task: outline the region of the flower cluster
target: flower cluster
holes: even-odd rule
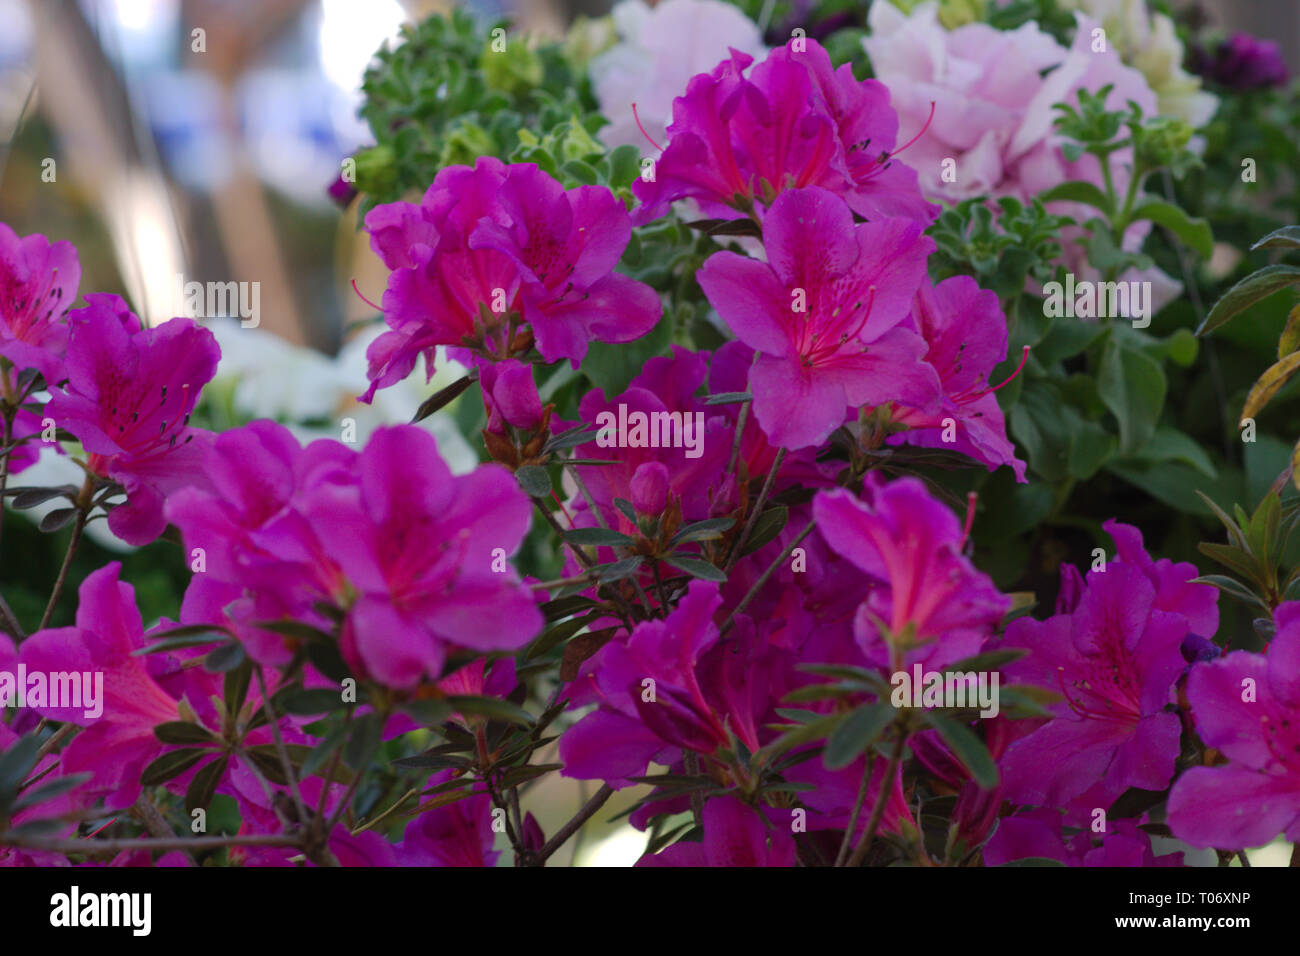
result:
[[[1151,554],[1136,526],[1065,514],[1072,490],[1108,466],[1108,481],[1136,483],[1168,456],[1206,475],[1214,466],[1162,416],[1165,355],[1187,358],[1184,340],[1038,315],[1026,277],[1086,263],[1118,279],[1153,223],[1210,245],[1188,215],[1139,191],[1145,176],[1180,161],[1187,126],[1142,126],[1140,115],[1178,106],[1198,125],[1214,108],[1184,69],[1169,19],[1093,0],[1075,2],[1117,36],[1115,47],[1093,48],[1092,19],[997,28],[979,5],[872,3],[865,45],[770,35],[721,0],[626,1],[609,27],[622,35],[564,104],[597,98],[613,122],[602,149],[579,119],[558,119],[545,84],[559,53],[520,46],[461,84],[455,43],[483,56],[468,22],[442,37],[439,95],[462,97],[482,76],[497,84],[487,103],[536,103],[551,132],[497,154],[461,129],[419,200],[374,204],[363,220],[370,248],[389,270],[361,400],[380,416],[419,369],[457,378],[400,416],[418,421],[441,409],[457,446],[412,423],[333,430],[339,380],[291,403],[316,418],[314,441],[267,417],[220,428],[201,397],[223,358],[217,334],[188,317],[147,325],[116,295],[84,293],[72,244],[0,228],[0,496],[18,510],[56,499],[39,530],[73,527],[43,614],[0,600],[0,864],[461,866],[544,865],[616,792],[644,845],[639,866],[990,865],[1049,860],[1072,866],[1177,866],[1202,847],[1229,853],[1300,834],[1300,604],[1276,565],[1285,543],[1280,497],[1228,524],[1230,544],[1204,548],[1259,588]],[[104,518],[115,537],[190,573],[172,609],[153,613],[127,559],[81,574],[77,549],[87,525]],[[1221,651],[1219,590],[1258,605],[1255,650]],[[81,471],[82,486],[9,487],[45,449]],[[593,786],[577,815],[553,823],[530,785],[547,774],[554,785]],[[1035,528],[1032,574],[1016,572],[1015,534]],[[128,808],[107,824],[139,847],[112,853],[92,825]],[[1034,616],[1033,605],[1060,564],[1054,614]],[[1060,556],[1089,548],[1108,532],[1086,575]],[[1064,221],[1059,238],[1090,237],[1054,253],[1039,227]],[[628,123],[663,149],[639,164]],[[1064,182],[1059,221],[1035,197]],[[709,34],[687,52],[676,49],[688,29]],[[1081,222],[1087,202],[1111,218]]]

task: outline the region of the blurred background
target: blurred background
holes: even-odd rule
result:
[[[402,23],[458,6],[488,21],[510,13],[522,31],[558,38],[577,15],[599,16],[609,11],[608,0],[276,0],[0,0],[0,219],[22,236],[36,231],[77,246],[83,271],[81,290],[117,292],[151,324],[180,313],[178,281],[259,283],[259,333],[240,328],[239,315],[207,317],[224,349],[221,377],[207,391],[215,428],[257,416],[310,425],[334,436],[341,416],[357,416],[362,434],[381,421],[403,421],[430,391],[460,376],[451,366],[427,386],[419,374],[379,394],[374,407],[357,406],[353,398],[365,389],[364,335],[349,333],[376,313],[356,291],[378,302],[387,274],[357,228],[357,204],[338,182],[345,159],[375,140],[357,114],[363,70],[381,44],[397,36]],[[78,556],[75,579],[111,559],[123,560],[147,621],[174,614],[188,575],[170,550],[129,553],[99,526],[95,542]],[[36,615],[63,548],[31,526],[6,533],[0,576],[20,618]],[[1202,0],[1197,5],[1212,26],[1227,33],[1240,29],[1278,41],[1293,73],[1300,71],[1300,3],[1295,0]],[[627,865],[642,853],[645,834],[601,822],[640,795],[624,790],[555,861]],[[550,833],[587,799],[582,784],[550,774],[526,802]],[[470,470],[478,458],[448,416],[428,420],[454,470]],[[67,459],[40,463],[52,473],[25,475],[25,484],[58,484]]]

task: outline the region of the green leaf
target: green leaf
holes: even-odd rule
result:
[[[751,401],[753,396],[748,392],[729,392],[710,395],[704,398],[703,403],[710,406],[714,405],[733,404],[741,403]]]
[[[427,418],[450,403],[473,385],[476,378],[466,375],[450,385],[440,390],[421,403],[411,421],[417,423]]]
[[[1289,311],[1285,326],[1279,338],[1277,356],[1282,359],[1300,349],[1300,304],[1298,304]]]
[[[1239,422],[1255,417],[1273,397],[1300,369],[1300,352],[1293,352],[1271,366],[1261,374],[1250,390],[1240,416]]]
[[[552,485],[550,476],[546,469],[539,466],[527,465],[516,469],[515,476],[523,491],[531,498],[541,498],[551,494]]]
[[[673,554],[664,557],[664,562],[699,579],[721,583],[727,580],[726,573],[712,565],[700,560]]]
[[[670,547],[690,542],[709,540],[715,540],[721,537],[723,532],[731,528],[735,523],[734,518],[708,518],[682,528],[669,542]]]
[[[1164,201],[1155,200],[1139,204],[1132,215],[1132,221],[1149,220],[1170,230],[1186,245],[1204,259],[1209,259],[1213,253],[1213,235],[1209,223],[1203,219],[1189,217],[1185,211],[1178,206]]]
[[[383,718],[377,712],[371,712],[355,718],[343,751],[343,758],[348,766],[359,772],[365,770],[373,760],[382,742]]]
[[[207,654],[204,660],[204,668],[210,672],[221,673],[231,671],[241,666],[247,660],[243,646],[234,640],[220,646]]]
[[[1239,281],[1215,303],[1196,332],[1201,336],[1224,324],[1253,304],[1290,285],[1300,283],[1300,266],[1277,264],[1265,267]]]
[[[1167,382],[1160,364],[1139,350],[1124,347],[1113,338],[1107,344],[1097,381],[1101,402],[1118,418],[1120,429],[1120,451],[1124,454],[1136,454],[1152,438],[1164,404]]]
[[[1206,574],[1191,580],[1191,583],[1202,583],[1211,585],[1238,600],[1254,607],[1266,613],[1272,613],[1267,603],[1235,579],[1225,575],[1211,574]]]
[[[595,386],[600,388],[608,400],[624,392],[633,378],[641,373],[647,361],[666,352],[672,340],[673,317],[667,314],[646,336],[629,343],[617,343],[591,342],[586,356],[579,369]]]
[[[535,659],[560,643],[568,639],[586,627],[590,616],[583,616],[562,621],[549,627],[527,648],[524,658],[525,662]]]
[[[449,695],[446,699],[447,703],[457,712],[468,715],[482,716],[489,719],[502,720],[523,726],[532,726],[535,722],[534,717],[522,708],[506,700],[492,697],[469,695]]]
[[[164,753],[145,767],[141,774],[140,783],[147,787],[159,785],[183,773],[212,751],[195,748],[186,748]]]
[[[1062,183],[1039,194],[1037,198],[1044,203],[1058,200],[1085,203],[1109,215],[1111,211],[1109,200],[1102,190],[1090,182],[1074,180]]]
[[[1073,424],[1073,430],[1067,454],[1067,468],[1071,477],[1081,481],[1089,480],[1115,453],[1117,446],[1116,438],[1097,423],[1076,418]]]
[[[147,636],[151,638],[164,638],[141,649],[132,652],[132,656],[140,656],[180,648],[198,646],[226,641],[230,638],[230,633],[215,628],[211,625],[191,625],[158,632]]]
[[[1174,460],[1184,462],[1212,479],[1216,477],[1217,471],[1213,462],[1202,446],[1189,436],[1177,429],[1161,426],[1156,429],[1154,436],[1139,456],[1141,460],[1157,464]]]
[[[977,784],[984,789],[991,789],[997,785],[999,778],[997,768],[986,746],[975,733],[965,726],[935,711],[923,709],[922,716],[940,735],[951,750],[972,775]]]
[[[852,712],[838,724],[828,739],[823,755],[823,762],[828,770],[839,770],[849,765],[871,745],[899,713],[889,702],[881,702],[874,705],[861,707]]]
[[[452,716],[453,710],[444,699],[414,699],[402,703],[399,708],[426,727],[434,727],[446,722]]]
[[[51,532],[61,529],[73,521],[78,513],[78,508],[69,508],[55,509],[44,516],[39,523],[39,529],[43,532]]]
[[[153,728],[154,736],[163,743],[172,744],[206,744],[210,745],[218,743],[214,735],[198,724],[186,721],[173,721],[158,725]]]
[[[625,534],[605,528],[592,527],[572,529],[564,532],[563,537],[567,543],[580,546],[594,546],[627,547],[635,545],[635,539]]]
[[[740,555],[744,557],[758,550],[776,538],[788,523],[789,509],[783,506],[773,508],[769,508],[759,515]]]
[[[331,642],[311,642],[306,647],[307,656],[312,665],[323,675],[331,680],[341,684],[342,681],[351,677],[350,669],[342,657],[337,645]]]
[[[14,802],[9,811],[15,815],[21,810],[50,800],[69,792],[93,777],[91,773],[78,773],[59,777],[26,790]]]
[[[298,621],[290,619],[256,622],[254,626],[261,629],[299,640],[332,642],[334,638],[331,634],[317,627]]]
[[[279,707],[289,714],[306,716],[329,713],[345,707],[340,690],[324,688],[300,688],[286,695],[278,701]]]
[[[630,186],[639,174],[641,158],[639,150],[634,145],[625,144],[614,149],[609,155],[609,181],[611,186],[616,188]]]
[[[954,672],[987,671],[999,670],[1029,654],[1028,650],[1020,648],[1008,648],[978,654],[947,665],[943,669],[945,673]]]
[[[1266,248],[1284,248],[1291,249],[1300,248],[1300,225],[1291,225],[1273,231],[1256,242],[1250,247],[1250,251]]]
[[[228,755],[224,755],[210,762],[197,772],[191,781],[185,796],[185,807],[187,812],[192,814],[195,809],[206,808],[210,805],[217,787],[225,773],[229,759]]]
[[[244,705],[251,682],[253,666],[252,661],[245,658],[238,667],[225,672],[223,683],[223,699],[228,714],[238,714]]]
[[[1064,867],[1066,864],[1054,859],[1042,857],[1026,857],[1015,860],[1008,861],[997,866],[1002,867],[1011,867],[1015,868],[1024,867]]]
[[[0,795],[16,793],[23,780],[36,764],[41,743],[37,735],[33,733],[21,738],[5,752],[0,755]]]
[[[62,497],[74,502],[80,490],[71,485],[59,486],[60,487],[13,489],[7,493],[14,495],[11,504],[14,509],[19,510],[29,509],[56,497]]]
[[[632,575],[643,563],[645,559],[639,554],[614,562],[593,567],[592,571],[596,572],[598,581],[603,584],[623,579]]]

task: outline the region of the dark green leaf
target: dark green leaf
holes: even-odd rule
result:
[[[448,386],[440,390],[421,403],[412,419],[412,423],[418,423],[444,407],[458,397],[474,383],[475,379],[467,375]]]
[[[977,784],[984,789],[991,789],[997,785],[999,779],[997,767],[984,743],[969,728],[933,710],[924,710],[920,712],[925,720],[937,731],[954,754],[972,775]]]
[[[159,785],[183,773],[212,751],[195,748],[186,748],[164,753],[145,767],[141,774],[140,783],[147,787]]]
[[[595,546],[628,547],[635,544],[635,539],[625,534],[608,529],[596,527],[578,528],[565,531],[563,535],[565,541],[570,544],[581,546]]]
[[[1217,301],[1197,330],[1197,335],[1203,335],[1219,327],[1258,301],[1290,285],[1300,283],[1300,265],[1277,264],[1265,267],[1246,277],[1237,283]]]
[[[699,579],[721,583],[727,580],[726,573],[712,565],[700,560],[674,554],[667,556],[663,559],[665,563],[684,571]]]
[[[197,772],[191,781],[185,796],[185,807],[187,812],[192,814],[195,809],[205,809],[209,806],[228,765],[229,756],[223,755],[217,759],[210,762]]]
[[[861,707],[855,710],[839,723],[829,737],[823,755],[823,762],[828,770],[838,770],[848,766],[869,748],[899,712],[889,702],[881,702],[874,705]]]
[[[545,468],[533,465],[527,465],[516,470],[515,476],[521,487],[530,498],[541,498],[550,494],[552,489],[551,479]]]
[[[186,721],[173,721],[158,725],[153,728],[154,735],[163,743],[184,745],[189,744],[217,744],[217,740],[213,734],[198,724]]]
[[[222,645],[208,653],[204,661],[204,668],[211,672],[220,673],[231,671],[241,666],[247,660],[243,646],[233,641]]]

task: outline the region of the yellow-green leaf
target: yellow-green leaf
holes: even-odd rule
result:
[[[1240,421],[1244,423],[1247,418],[1253,418],[1290,379],[1300,367],[1300,352],[1292,352],[1265,371],[1252,387],[1242,411]]]

